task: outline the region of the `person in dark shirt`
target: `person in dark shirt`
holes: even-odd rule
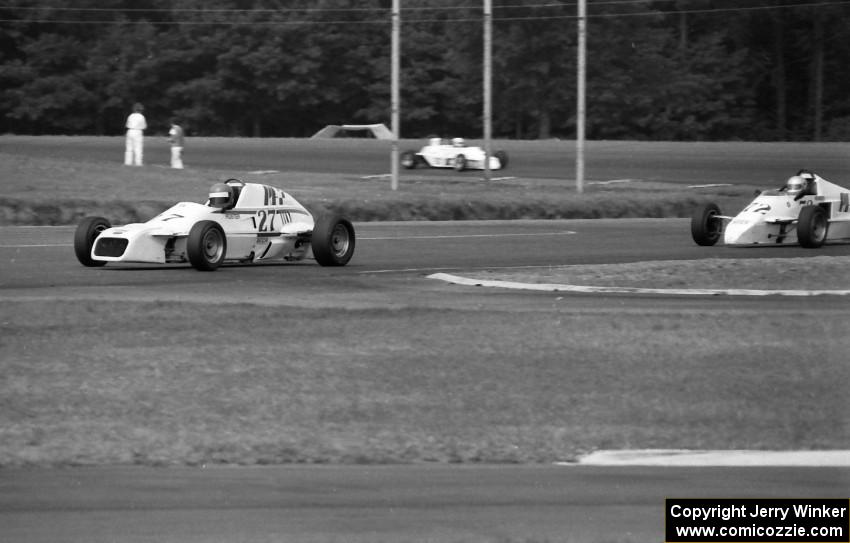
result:
[[[176,119],[172,119],[169,134],[169,140],[171,144],[171,167],[177,169],[183,169],[182,152],[183,152],[185,137],[183,128],[177,123]]]

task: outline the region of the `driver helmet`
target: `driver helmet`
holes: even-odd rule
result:
[[[793,195],[799,194],[803,190],[806,185],[807,181],[800,175],[796,175],[789,178],[786,183],[786,189],[788,194]]]
[[[452,145],[455,147],[464,147],[465,143],[463,138],[453,138],[452,141]]]
[[[216,183],[210,188],[209,195],[209,206],[221,209],[227,209],[231,207],[235,204],[235,188],[225,183]]]

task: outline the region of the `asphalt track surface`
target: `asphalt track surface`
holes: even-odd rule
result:
[[[814,467],[733,467],[436,466],[356,466],[164,469],[111,467],[61,470],[0,470],[0,540],[17,542],[190,541],[451,541],[663,541],[663,500],[667,497],[846,497],[850,472],[847,468]],[[462,273],[468,270],[704,258],[781,258],[813,254],[798,247],[739,248],[694,246],[685,219],[645,219],[637,220],[374,223],[357,223],[358,242],[354,260],[345,268],[322,268],[309,261],[297,264],[224,267],[214,273],[199,273],[187,266],[112,265],[96,269],[82,268],[73,257],[72,227],[0,227],[0,300],[99,298],[105,300],[210,299],[209,292],[238,291],[231,301],[335,307],[404,307],[412,304],[430,307],[508,305],[530,308],[559,296],[579,311],[622,312],[633,306],[656,311],[699,311],[718,318],[741,307],[769,312],[833,311],[845,319],[850,308],[847,297],[733,299],[721,296],[574,295],[562,293],[535,293],[453,286],[426,278],[434,272]],[[818,255],[849,255],[850,245],[826,245]]]
[[[847,497],[847,471],[804,468],[645,468],[554,466],[469,466],[417,465],[413,466],[323,466],[236,468],[106,468],[47,471],[0,471],[0,540],[17,543],[100,542],[216,543],[249,542],[528,542],[613,543],[664,542],[664,498],[802,498]]]
[[[121,264],[89,269],[78,265],[72,251],[73,227],[0,227],[0,299],[97,297],[103,299],[246,301],[263,304],[301,304],[314,307],[405,307],[413,303],[428,307],[462,307],[512,304],[518,307],[533,307],[552,295],[450,286],[425,277],[440,271],[461,275],[466,271],[488,269],[524,269],[575,264],[597,264],[707,258],[774,258],[811,256],[813,251],[794,246],[753,248],[697,247],[690,239],[688,220],[675,219],[567,220],[563,221],[491,221],[362,223],[356,225],[358,239],[354,259],[344,268],[321,268],[312,261],[256,266],[224,266],[215,273],[198,273],[187,265],[155,265]],[[573,295],[571,301],[577,311],[584,309],[621,311],[624,304],[668,310],[730,311],[740,306],[740,300],[718,297],[648,296],[609,295]],[[771,311],[804,310],[808,304],[813,310],[846,309],[850,300],[818,298],[817,302],[773,298],[747,301],[747,307]],[[850,256],[850,244],[834,244],[818,249],[818,255]]]

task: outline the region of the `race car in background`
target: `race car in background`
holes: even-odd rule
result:
[[[335,215],[327,215],[316,218],[303,206],[283,190],[263,184],[244,183],[236,178],[212,185],[206,203],[180,202],[145,223],[136,223],[113,227],[107,219],[100,217],[86,217],[77,227],[74,240],[75,253],[80,263],[90,267],[102,266],[110,262],[155,263],[189,263],[198,270],[212,271],[224,263],[257,263],[273,261],[300,261],[311,255],[321,266],[345,266],[353,256],[355,245],[355,230],[348,219]]]
[[[813,248],[821,247],[826,241],[850,240],[850,190],[827,181],[811,171],[801,170],[778,189],[761,191],[752,202],[734,217],[722,215],[718,206],[713,203],[705,204],[696,210],[691,219],[692,238],[700,246],[710,246],[716,244],[722,235],[726,245],[790,244],[799,243],[802,247]]]
[[[430,138],[428,144],[421,148],[418,152],[411,150],[403,152],[400,158],[401,166],[407,169],[412,169],[421,164],[433,168],[452,168],[457,171],[462,171],[468,169],[485,169],[485,151],[479,146],[468,146],[462,138],[455,138],[450,141],[439,138]],[[495,151],[489,159],[490,170],[497,170],[507,168],[508,158],[506,151]]]

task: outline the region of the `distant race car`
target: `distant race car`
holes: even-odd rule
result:
[[[485,169],[485,152],[482,148],[475,146],[468,146],[462,138],[455,138],[450,141],[439,138],[431,138],[426,146],[422,147],[420,151],[409,150],[402,153],[400,161],[402,166],[407,169],[414,169],[420,164],[435,168],[452,168],[457,171],[462,171],[466,169]],[[495,151],[490,158],[490,169],[495,170],[507,168],[508,158],[506,151]]]
[[[718,206],[712,202],[697,209],[692,217],[691,226],[692,237],[698,245],[707,246],[713,245],[723,236],[726,245],[790,244],[799,243],[802,247],[817,248],[829,241],[850,239],[850,190],[829,182],[812,172],[802,169],[779,189],[761,191],[753,201],[734,217],[722,215]]]
[[[315,219],[311,213],[290,195],[280,189],[258,183],[244,183],[236,179],[213,185],[206,203],[180,202],[146,222],[114,227],[103,217],[87,217],[77,226],[74,242],[76,256],[83,265],[92,267],[104,265],[109,262],[158,263],[189,263],[198,270],[213,271],[225,262],[242,263],[256,263],[272,261],[297,261],[306,258],[309,253],[323,266],[344,266],[352,258],[355,246],[355,230],[348,219],[335,215],[328,215]]]

